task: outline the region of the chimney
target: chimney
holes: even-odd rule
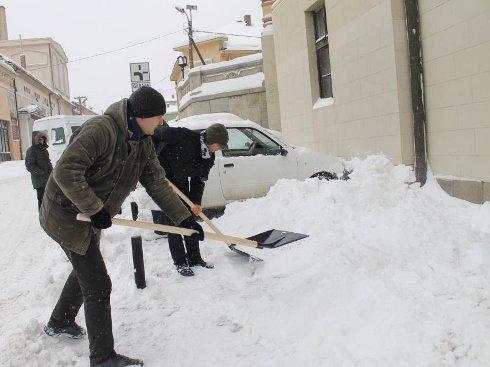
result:
[[[26,56],[25,54],[21,54],[20,57],[20,62],[22,67],[27,70],[26,61]]]
[[[248,27],[252,26],[252,22],[251,15],[245,15],[244,17],[244,21],[247,27],[248,25]]]
[[[7,40],[8,40],[8,33],[6,15],[6,11],[4,6],[0,6],[0,41]]]

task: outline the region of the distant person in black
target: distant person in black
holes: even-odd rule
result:
[[[200,133],[186,128],[162,126],[156,129],[153,139],[158,158],[166,173],[166,177],[190,199],[196,205],[191,210],[197,217],[201,211],[201,202],[205,186],[205,182],[208,178],[209,173],[215,162],[215,152],[227,148],[228,140],[228,132],[223,124],[214,124]],[[199,248],[199,242],[189,237],[183,239],[181,235],[169,234],[168,239],[170,249],[173,260],[178,272],[184,276],[194,276],[191,267],[198,265],[208,268],[214,268],[202,259]],[[165,216],[160,211],[153,211],[153,219],[155,223],[167,224]]]
[[[38,208],[41,206],[46,185],[53,168],[47,149],[48,147],[46,134],[40,132],[35,135],[33,145],[27,149],[25,160],[25,164],[28,171],[30,172],[32,184],[34,188],[37,192]]]

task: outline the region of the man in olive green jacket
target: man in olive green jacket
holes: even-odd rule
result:
[[[163,115],[166,111],[166,104],[162,95],[150,87],[141,87],[128,98],[112,104],[104,114],[88,120],[72,137],[70,143],[62,155],[48,181],[40,213],[40,223],[48,235],[60,245],[74,267],[70,274],[45,330],[49,336],[64,334],[77,339],[85,334],[83,329],[75,323],[75,318],[83,302],[90,350],[90,365],[103,367],[143,365],[141,361],[131,359],[115,353],[111,319],[110,302],[111,283],[99,247],[101,230],[112,226],[111,218],[116,215],[130,192],[135,189],[138,181],[144,186],[150,196],[176,225],[196,230],[195,238],[203,240],[203,230],[165,180],[165,173],[158,160],[151,139],[155,128],[164,123]],[[76,216],[79,212],[90,217],[91,223],[77,221]]]

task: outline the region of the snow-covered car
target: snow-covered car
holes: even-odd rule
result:
[[[281,137],[280,133],[266,129],[255,123],[241,118],[232,114],[221,113],[217,114],[199,115],[175,121],[168,125],[175,127],[185,127],[195,131],[201,131],[215,123],[221,123],[227,128],[229,136],[229,149],[221,152],[216,152],[216,162],[210,173],[209,178],[206,184],[202,204],[202,208],[218,208],[234,201],[265,196],[271,187],[281,178],[286,178],[303,180],[307,178],[319,176],[328,178],[341,177],[344,173],[344,165],[340,159],[329,155],[316,153],[309,149],[296,147],[285,142]]]

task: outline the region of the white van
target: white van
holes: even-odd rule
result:
[[[32,136],[32,141],[34,140],[34,136],[39,132],[44,132],[48,137],[48,143],[50,146],[49,150],[51,159],[56,161],[66,147],[72,134],[86,121],[95,115],[58,115],[56,116],[50,116],[34,121]]]

